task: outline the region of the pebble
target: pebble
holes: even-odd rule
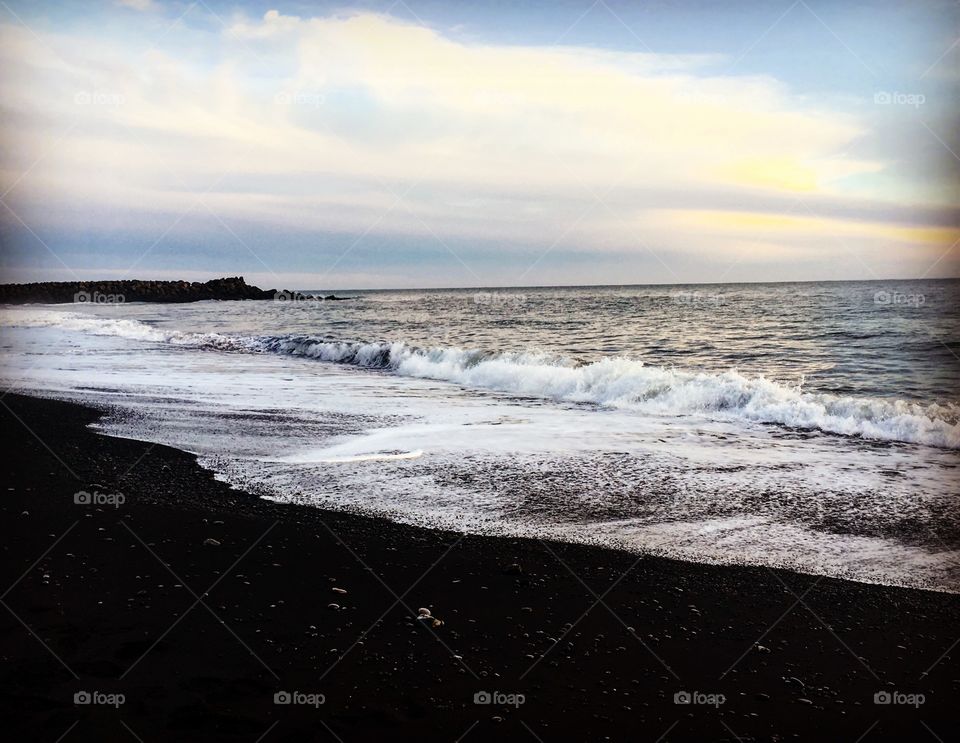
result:
[[[206,546],[218,547],[221,546],[221,542],[215,539],[211,538],[204,539],[203,545]]]
[[[335,603],[332,603],[328,604],[327,608],[332,610],[336,610],[340,609],[340,605]]]
[[[346,594],[347,592],[346,590],[341,588],[335,587],[334,586],[331,590],[335,593],[340,594]]]

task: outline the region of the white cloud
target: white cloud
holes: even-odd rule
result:
[[[624,53],[572,48],[466,44],[419,25],[368,13],[304,19],[270,10],[258,21],[239,21],[210,42],[216,61],[176,46],[176,29],[168,42],[144,51],[123,41],[49,36],[40,41],[16,26],[1,27],[0,63],[15,71],[0,79],[0,93],[13,114],[8,134],[22,158],[3,162],[3,179],[10,184],[35,158],[42,158],[14,192],[24,206],[90,204],[134,215],[143,210],[179,214],[209,187],[203,202],[226,216],[302,229],[351,232],[376,231],[550,244],[580,217],[563,239],[580,250],[635,247],[638,231],[664,250],[723,249],[710,230],[694,221],[684,229],[664,226],[651,208],[705,211],[730,208],[712,203],[719,192],[741,202],[736,210],[798,198],[842,201],[856,196],[843,179],[879,172],[884,163],[844,156],[844,151],[869,129],[850,115],[809,108],[773,78],[718,75],[712,57]],[[763,235],[768,243],[797,241],[794,231]],[[45,155],[59,132],[71,123],[72,130]],[[149,0],[129,0],[125,4],[145,10]]]

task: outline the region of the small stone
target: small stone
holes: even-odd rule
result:
[[[804,698],[799,698],[796,700],[800,703],[805,704],[812,705],[812,701],[810,699]]]
[[[203,545],[206,546],[218,547],[221,546],[221,542],[213,538],[208,538],[204,540]]]
[[[444,623],[441,619],[434,618],[432,622],[432,627],[435,629],[442,627]]]
[[[335,603],[332,603],[328,604],[327,608],[333,610],[338,610],[340,609],[340,605]]]
[[[422,607],[418,609],[418,613],[420,617],[430,617],[431,613],[430,609]]]
[[[346,594],[347,592],[346,590],[341,588],[335,587],[334,586],[331,590],[335,593],[340,594]]]

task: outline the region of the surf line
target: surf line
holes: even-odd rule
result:
[[[320,459],[319,462],[326,463],[347,463],[380,460],[402,460],[415,459],[423,456],[423,450],[419,449],[411,452],[389,453],[377,453]]]

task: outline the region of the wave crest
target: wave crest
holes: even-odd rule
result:
[[[638,360],[616,356],[580,366],[568,358],[537,352],[496,353],[452,347],[424,349],[402,342],[358,342],[298,335],[249,337],[159,329],[134,320],[98,318],[58,312],[19,313],[10,324],[52,326],[97,334],[228,351],[283,354],[395,373],[404,376],[441,380],[467,386],[533,397],[630,409],[657,415],[698,415],[758,422],[886,441],[897,441],[953,449],[960,449],[960,407],[954,404],[924,404],[906,401],[811,393],[761,377],[749,378],[734,370],[718,373],[698,372],[647,365]]]

